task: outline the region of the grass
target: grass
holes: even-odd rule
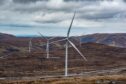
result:
[[[73,77],[59,78],[49,78],[45,79],[31,80],[24,80],[10,81],[0,81],[0,84],[108,84],[112,81],[119,82],[124,82],[122,83],[116,83],[119,84],[126,84],[126,74],[124,75],[112,75],[98,76],[83,77],[82,76],[80,77]]]

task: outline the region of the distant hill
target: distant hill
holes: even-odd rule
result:
[[[107,33],[95,33],[97,34],[92,34],[74,37],[71,38],[72,42],[73,42],[77,45],[80,43],[78,42],[83,43],[89,43],[89,42],[93,43],[97,43],[104,44],[109,46],[113,46],[117,47],[126,48],[126,33],[109,33],[111,34]],[[0,42],[5,43],[12,45],[19,46],[17,47],[22,46],[28,46],[28,43],[31,37],[17,37],[13,35],[10,34],[0,33]],[[36,43],[40,43],[40,41],[45,43],[45,39],[43,39],[39,37],[34,37],[33,41]],[[65,38],[63,37],[58,37],[53,40],[53,41],[56,40]]]
[[[0,33],[0,39],[5,39],[14,38],[15,36],[10,34]]]
[[[126,33],[117,33],[107,34],[109,33],[100,34],[96,33],[98,34],[92,34],[79,37],[81,38],[80,41],[81,39],[81,43],[86,43],[90,42],[104,44],[111,46],[119,47],[126,48]]]

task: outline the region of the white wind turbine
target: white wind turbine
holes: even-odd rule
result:
[[[29,43],[29,49],[28,50],[30,54],[32,50],[32,39],[34,38],[30,38]]]
[[[68,76],[68,48],[69,44],[81,55],[79,56],[83,56],[81,57],[86,61],[87,61],[86,57],[82,54],[72,41],[71,42],[69,38],[70,38],[69,34],[70,36],[70,33],[72,26],[75,16],[76,12],[75,12],[73,17],[69,28],[67,33],[66,42],[65,47],[66,45],[65,56],[65,76]]]
[[[67,37],[66,38],[55,41],[48,43],[51,44],[57,42],[66,41],[65,48],[66,46],[65,51],[65,76],[68,76],[68,50],[69,44],[81,55],[79,56],[83,56],[81,57],[86,61],[87,61],[86,57],[82,54],[72,41],[71,42],[69,38],[70,38],[69,34],[70,36],[70,33],[72,26],[75,16],[76,12],[75,12],[73,17],[69,28],[67,33]]]
[[[80,34],[79,39],[79,43],[81,48],[82,46],[82,41],[81,43],[82,39],[82,36],[85,34]]]
[[[38,32],[41,36],[42,38],[46,39],[46,50],[47,56],[46,57],[47,59],[50,58],[50,53],[49,55],[50,49],[50,40],[52,40],[57,37],[48,38],[43,35],[39,32]]]

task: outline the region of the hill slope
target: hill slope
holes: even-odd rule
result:
[[[126,33],[115,33],[111,34],[105,33],[107,34],[93,34],[82,36],[81,37],[81,42],[84,43],[91,42],[105,44],[111,46],[119,47],[123,47],[126,48]]]
[[[0,39],[8,39],[16,37],[13,35],[3,33],[0,33]]]
[[[53,57],[60,57],[56,59],[52,58],[48,59],[46,59],[46,55],[45,50],[37,51],[37,50],[32,52],[32,53],[18,51],[12,52],[7,56],[4,58],[0,59],[0,76],[3,77],[9,76],[13,77],[18,76],[18,77],[23,76],[35,76],[54,75],[60,75],[64,73],[64,62],[65,52],[64,48],[60,49],[55,49],[57,48],[50,50],[50,56]],[[125,67],[126,65],[126,49],[107,46],[102,44],[90,43],[84,43],[80,48],[78,45],[79,50],[81,50],[83,54],[87,57],[88,61],[89,62],[85,62],[77,52],[71,47],[69,47],[69,73],[79,73],[87,71],[97,70],[101,70],[114,68]]]

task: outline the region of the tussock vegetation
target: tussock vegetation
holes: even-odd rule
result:
[[[0,84],[126,84],[126,75],[108,75],[104,76],[97,76],[83,77],[74,77],[60,78],[50,78],[46,79],[32,80],[24,80],[20,81],[22,80],[18,81],[20,80],[14,81],[1,81]]]

